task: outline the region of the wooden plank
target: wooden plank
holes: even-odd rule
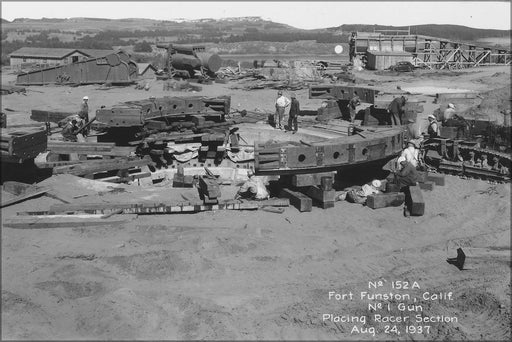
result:
[[[132,160],[121,158],[112,160],[108,160],[95,163],[87,163],[64,166],[54,168],[54,174],[61,173],[67,173],[79,176],[82,176],[88,174],[113,170],[126,169],[147,165],[153,164],[150,157],[147,156],[142,159],[136,159]]]
[[[424,215],[425,209],[425,204],[420,187],[418,186],[410,186],[407,194],[406,195],[406,203],[408,207],[409,211],[412,216],[420,216]]]
[[[419,182],[418,184],[420,188],[421,189],[427,191],[432,191],[434,189],[435,185],[436,184],[432,181],[427,181],[425,182]]]
[[[30,119],[34,121],[41,122],[52,122],[57,123],[62,120],[72,115],[76,115],[78,113],[74,112],[63,112],[53,111],[37,110],[33,109],[32,111],[31,109],[31,114]]]
[[[441,174],[429,173],[428,173],[425,180],[434,182],[436,185],[443,186],[445,185],[445,176]]]
[[[399,206],[403,204],[405,200],[405,194],[400,192],[395,192],[391,193],[385,193],[373,194],[368,196],[366,204],[369,208],[376,209],[390,207],[395,207]]]
[[[299,192],[290,190],[291,189],[282,189],[279,195],[280,197],[284,197],[288,199],[289,199],[291,205],[292,205],[297,208],[300,212],[308,212],[312,211],[312,199],[309,197]]]
[[[138,172],[136,173],[130,174],[126,177],[113,176],[99,179],[97,180],[104,182],[116,183],[120,183],[126,181],[133,181],[137,179],[146,178],[151,176],[151,172]]]
[[[125,215],[113,217],[102,218],[102,215],[34,215],[32,216],[18,216],[15,218],[5,219],[3,222],[3,226],[11,228],[22,229],[60,228],[67,228],[86,227],[106,225],[119,224],[135,219],[138,215]]]
[[[307,186],[309,187],[300,188],[299,191],[319,202],[321,203],[328,202],[334,202],[335,200],[335,189],[331,190],[325,191],[315,186]]]
[[[242,202],[231,200],[226,201],[215,204],[206,205],[201,202],[182,202],[165,204],[159,203],[145,203],[141,204],[133,203],[108,203],[58,204],[52,205],[48,211],[19,212],[18,215],[52,215],[66,213],[80,214],[78,213],[97,214],[105,215],[122,208],[122,214],[167,214],[187,212],[195,212],[217,210],[255,210],[263,206],[276,206],[280,207],[289,206],[289,199],[271,199],[264,201],[246,201]]]
[[[335,172],[324,172],[324,173],[302,174],[293,175],[291,179],[291,184],[296,187],[311,186],[316,186],[321,184],[321,178],[324,177],[330,177],[334,178],[335,174]]]
[[[31,198],[45,194],[48,190],[47,188],[42,188],[44,189],[40,189],[26,193],[20,195],[8,200],[4,201],[1,202],[0,206],[1,208],[12,205],[13,204],[21,202]]]

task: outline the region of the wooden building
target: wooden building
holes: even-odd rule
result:
[[[398,62],[404,61],[413,62],[413,57],[411,53],[400,51],[372,51],[368,50],[366,54],[367,60],[366,68],[372,70],[382,70],[387,69]]]
[[[21,69],[35,65],[43,67],[48,67],[73,63],[92,58],[102,57],[116,52],[113,50],[77,49],[63,48],[50,48],[28,47],[23,47],[9,54],[11,67]]]

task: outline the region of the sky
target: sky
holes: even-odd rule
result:
[[[93,17],[119,19],[124,18],[144,18],[161,20],[184,19],[221,18],[247,16],[254,16],[304,29],[335,27],[344,24],[374,24],[400,26],[427,24],[454,24],[477,28],[511,30],[511,1],[459,1],[455,2],[445,1],[400,1],[396,2],[386,1],[265,1],[186,1],[158,1],[154,2],[132,1],[113,2],[97,1],[60,1],[56,2],[40,1],[1,1],[1,17],[10,21],[16,18],[28,18],[39,19],[43,17],[51,18]]]

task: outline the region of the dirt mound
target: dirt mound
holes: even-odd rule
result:
[[[51,339],[55,336],[52,327],[52,316],[39,305],[29,299],[8,291],[2,291],[2,318],[1,322],[2,330],[2,340],[7,340],[22,339],[26,340],[35,339]]]

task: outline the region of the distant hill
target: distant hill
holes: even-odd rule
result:
[[[16,18],[12,22],[2,19],[3,29],[7,30],[14,29],[67,30],[76,30],[96,32],[106,30],[145,31],[157,30],[196,29],[206,29],[227,35],[232,34],[237,34],[246,29],[259,30],[263,32],[284,33],[291,32],[295,33],[300,32],[307,34],[315,33],[336,32],[340,35],[348,35],[350,31],[372,32],[376,30],[408,30],[409,26],[397,26],[354,24],[346,24],[336,27],[327,27],[323,29],[307,30],[299,29],[285,24],[273,22],[255,16],[253,17],[237,17],[218,19],[209,18],[190,20],[182,19],[160,20],[137,18],[111,19],[99,18],[79,17],[63,19],[55,18],[32,19],[26,18]],[[510,30],[480,29],[457,25],[442,25],[429,24],[410,26],[411,34],[425,35],[453,40],[475,41],[482,38],[493,37],[510,37]]]
[[[295,47],[291,50],[278,45],[284,43],[308,46],[304,53],[325,50],[327,45],[346,44],[351,31],[372,32],[379,30],[409,30],[409,26],[362,25],[344,25],[311,30],[299,29],[285,24],[273,22],[259,17],[254,16],[217,19],[208,18],[189,20],[178,18],[166,20],[159,20],[140,18],[111,19],[83,17],[65,18],[44,18],[40,19],[16,18],[12,22],[2,19],[2,38],[1,63],[6,65],[9,61],[8,54],[24,46],[33,47],[100,49],[111,49],[115,46],[124,46],[129,48],[142,43],[154,45],[171,43],[186,44],[213,44],[217,46],[232,46],[224,53],[259,53],[263,46],[268,52],[297,53]],[[441,38],[484,46],[510,49],[510,30],[499,30],[479,29],[456,25],[433,25],[411,25],[409,33]]]

